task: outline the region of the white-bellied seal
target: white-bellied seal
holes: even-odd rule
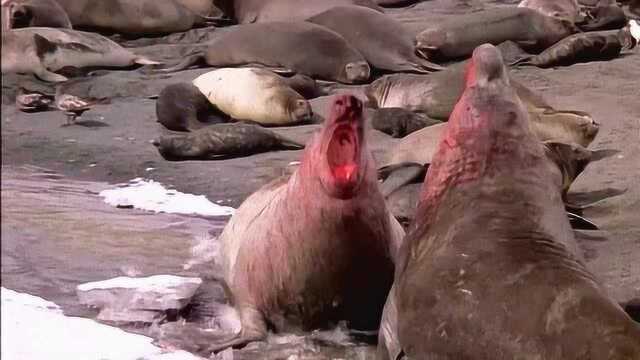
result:
[[[581,10],[577,0],[522,0],[518,5],[518,7],[523,7],[532,9],[538,11],[547,16],[561,18],[565,18],[573,22],[579,21],[583,18],[580,13]]]
[[[40,28],[35,27],[11,30],[2,32],[2,44],[1,65],[2,73],[31,73],[46,81],[55,82],[66,81],[67,77],[54,73],[66,67],[82,68],[91,67],[127,67],[137,64],[158,64],[158,63],[137,55],[114,42],[98,34],[78,31],[68,29]]]
[[[634,359],[640,357],[640,324],[634,322],[617,303],[608,297],[606,290],[585,267],[572,231],[566,218],[557,186],[551,179],[551,166],[539,142],[528,128],[526,111],[510,85],[499,51],[489,44],[474,50],[467,88],[456,106],[425,181],[416,218],[402,244],[396,266],[392,297],[387,306],[395,305],[396,320],[385,314],[384,320],[393,322],[382,327],[395,332],[399,351],[391,354],[414,359],[498,359],[535,358],[548,360],[589,359]]]
[[[177,83],[166,86],[160,93],[156,101],[156,113],[157,121],[169,130],[178,131],[193,131],[214,123],[226,122],[228,116],[222,114],[212,105],[204,94],[195,86],[191,83]]]
[[[572,20],[547,16],[535,10],[518,7],[507,7],[453,17],[440,24],[429,27],[416,36],[416,49],[428,59],[448,59],[463,58],[469,56],[476,47],[483,43],[490,43],[496,45],[506,41],[513,41],[528,51],[541,51],[567,36],[579,31]]]
[[[347,320],[349,327],[362,330],[376,329],[393,276],[393,257],[404,231],[387,210],[383,198],[378,189],[373,159],[367,147],[361,102],[352,96],[343,95],[336,97],[331,116],[306,147],[299,167],[288,180],[282,179],[265,186],[245,200],[228,223],[220,236],[223,271],[230,298],[240,316],[243,330],[228,339],[213,343],[211,350],[216,351],[230,346],[239,347],[266,337],[268,326],[280,332],[286,329],[312,330],[341,319]]]
[[[256,122],[262,125],[280,126],[297,124],[311,120],[313,113],[307,100],[290,87],[281,77],[266,69],[250,68],[222,68],[201,75],[192,82],[208,99],[216,108],[235,119],[248,120]]]
[[[308,21],[323,26],[341,35],[360,52],[374,69],[385,72],[406,72],[427,73],[443,69],[445,68],[417,56],[415,52],[412,36],[401,23],[390,16],[371,9],[360,6],[337,6],[306,20]]]
[[[303,21],[311,17],[336,6],[355,5],[367,7],[380,11],[383,11],[371,0],[327,0],[319,1],[297,0],[222,0],[222,9],[232,12],[238,23],[273,22],[288,21],[292,22]]]
[[[340,35],[324,27],[306,22],[269,22],[271,23],[251,24],[239,26],[223,34],[216,40],[207,44],[205,50],[196,50],[194,54],[185,58],[182,62],[173,67],[156,70],[158,72],[172,72],[187,68],[203,60],[210,66],[221,67],[251,65],[259,65],[282,72],[300,73],[317,79],[347,83],[361,83],[369,79],[370,69],[364,57]]]
[[[304,149],[303,145],[262,127],[258,125],[242,123],[234,123],[232,124],[211,124],[183,135],[162,136],[152,142],[162,157],[167,160],[172,161],[197,160],[218,160],[246,156],[269,151],[288,150],[297,150]]]
[[[75,28],[113,32],[134,35],[152,35],[186,31],[198,25],[205,25],[207,22],[217,20],[199,15],[177,1],[171,0],[103,0],[99,1],[85,0],[56,0],[64,9],[68,15],[71,22]]]
[[[379,109],[373,109],[370,116],[372,127],[377,130],[396,138],[402,138],[410,134],[423,128],[435,125],[441,123],[439,120],[431,119],[426,115],[401,108],[381,108]]]
[[[54,0],[9,0],[2,2],[2,20],[4,30],[27,27],[42,27],[65,28],[71,29],[72,25],[67,14],[61,6]]]

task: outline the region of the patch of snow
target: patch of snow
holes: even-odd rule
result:
[[[118,277],[107,280],[85,283],[77,286],[77,289],[81,291],[88,291],[98,289],[126,288],[131,289],[137,289],[140,291],[144,291],[165,292],[169,289],[186,283],[191,283],[199,285],[203,282],[200,278],[189,278],[170,275],[154,275],[147,277],[140,278],[124,277]]]
[[[196,360],[201,358],[185,351],[167,351],[152,344],[153,339],[142,335],[128,333],[118,328],[98,323],[90,319],[65,316],[56,304],[31,295],[20,293],[1,287],[1,338],[0,355],[1,359],[39,360],[43,359],[122,360]]]
[[[167,189],[162,184],[152,180],[146,180],[141,178],[137,178],[130,181],[126,186],[122,186],[114,189],[103,190],[99,195],[105,199],[105,202],[113,206],[132,206],[139,209],[157,212],[188,214],[198,214],[208,216],[221,216],[232,215],[236,209],[226,206],[221,206],[209,201],[204,195],[196,195],[183,193],[173,189]]]

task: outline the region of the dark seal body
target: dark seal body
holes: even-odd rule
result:
[[[224,122],[222,116],[199,89],[191,83],[177,83],[166,86],[160,93],[156,102],[156,111],[157,121],[169,130],[178,131],[193,131],[216,122]]]
[[[227,6],[227,8],[232,8],[236,19],[240,23],[287,21],[293,22],[302,21],[336,6],[358,5],[382,11],[372,0],[325,0],[319,1],[297,0],[228,0],[225,2],[232,2],[232,6]]]
[[[441,123],[442,121],[431,119],[426,115],[401,108],[382,108],[372,111],[371,120],[372,127],[377,130],[396,138],[401,138],[421,129],[427,127]]]
[[[456,106],[425,181],[416,219],[400,250],[394,285],[393,301],[397,307],[397,323],[386,328],[397,330],[397,341],[404,354],[410,359],[516,359],[523,358],[552,360],[603,359],[635,359],[640,357],[640,324],[633,322],[620,306],[607,296],[605,290],[586,269],[564,211],[558,185],[551,181],[551,163],[545,159],[543,148],[527,126],[527,114],[509,83],[499,51],[490,45],[483,45],[474,51],[467,79],[467,88]]]
[[[276,133],[258,125],[241,123],[230,123],[226,124],[212,124],[184,135],[170,136],[163,136],[153,141],[162,157],[169,161],[192,160],[218,160],[251,155],[264,152],[280,150],[299,150],[305,147]]]
[[[426,73],[443,69],[443,67],[432,63],[417,56],[415,52],[412,36],[401,23],[397,21],[390,16],[371,9],[360,6],[338,6],[312,17],[308,21],[325,27],[332,30],[341,35],[361,53],[373,68],[385,72],[409,72]]]
[[[64,9],[54,0],[10,0],[2,3],[3,15],[2,14],[3,30],[27,27],[33,27],[72,28],[70,20]]]

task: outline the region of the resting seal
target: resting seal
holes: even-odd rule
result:
[[[157,121],[169,130],[178,131],[191,131],[196,130],[213,123],[226,122],[227,117],[220,114],[199,89],[191,83],[177,83],[166,86],[160,93],[156,102],[156,111]]]
[[[402,228],[388,212],[377,184],[373,159],[367,148],[361,102],[352,96],[338,96],[335,101],[331,116],[305,149],[300,166],[288,180],[281,179],[265,186],[245,200],[228,223],[220,236],[223,269],[231,300],[240,316],[243,330],[228,339],[214,343],[211,349],[215,351],[231,346],[237,347],[266,337],[268,324],[277,331],[288,329],[309,330],[325,326],[331,321],[346,319],[351,328],[376,330],[393,275],[393,257],[403,234]]]
[[[393,288],[383,315],[383,329],[396,335],[380,341],[380,346],[391,345],[380,350],[394,358],[403,354],[410,359],[499,359],[536,358],[549,360],[586,359],[634,359],[640,357],[640,324],[634,322],[607,294],[605,289],[585,267],[571,228],[563,213],[562,201],[551,176],[551,169],[540,144],[527,125],[527,114],[511,86],[498,50],[488,44],[474,51],[466,89],[454,111],[426,179],[416,218],[400,249]]]
[[[380,109],[372,110],[372,114],[370,115],[372,127],[377,130],[396,138],[401,138],[421,129],[441,123],[441,121],[432,119],[423,114],[410,111],[403,108],[382,108]]]
[[[10,0],[2,2],[2,9],[3,13],[2,17],[3,27],[4,30],[27,27],[41,27],[64,28],[72,29],[72,25],[67,14],[61,6],[54,0]]]

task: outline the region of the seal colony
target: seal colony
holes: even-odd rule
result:
[[[551,68],[595,61],[613,61],[634,51],[640,36],[640,25],[623,14],[638,2],[622,7],[611,1],[590,7],[574,0],[533,0],[457,15],[442,13],[442,22],[417,22],[417,32],[393,15],[418,1],[396,0],[192,0],[132,1],[7,0],[2,2],[2,74],[17,79],[11,102],[24,113],[61,109],[71,120],[95,106],[119,106],[118,88],[98,100],[89,95],[93,84],[107,81],[116,69],[138,79],[137,101],[155,101],[155,117],[149,125],[148,149],[159,161],[201,162],[212,167],[269,152],[300,158],[299,166],[274,171],[282,175],[246,198],[216,241],[221,248],[215,263],[223,268],[221,283],[242,327],[236,333],[207,332],[207,344],[197,351],[205,355],[267,339],[270,333],[309,332],[345,323],[350,334],[378,334],[378,359],[635,359],[640,357],[640,327],[607,294],[596,273],[587,268],[572,229],[599,229],[580,212],[617,193],[604,188],[602,198],[571,201],[572,185],[589,164],[608,157],[607,149],[590,149],[608,119],[597,119],[583,109],[549,100],[524,65]],[[370,149],[381,137],[387,141],[377,154]],[[239,25],[217,27],[232,19]],[[297,127],[310,130],[305,133],[289,131]]]

